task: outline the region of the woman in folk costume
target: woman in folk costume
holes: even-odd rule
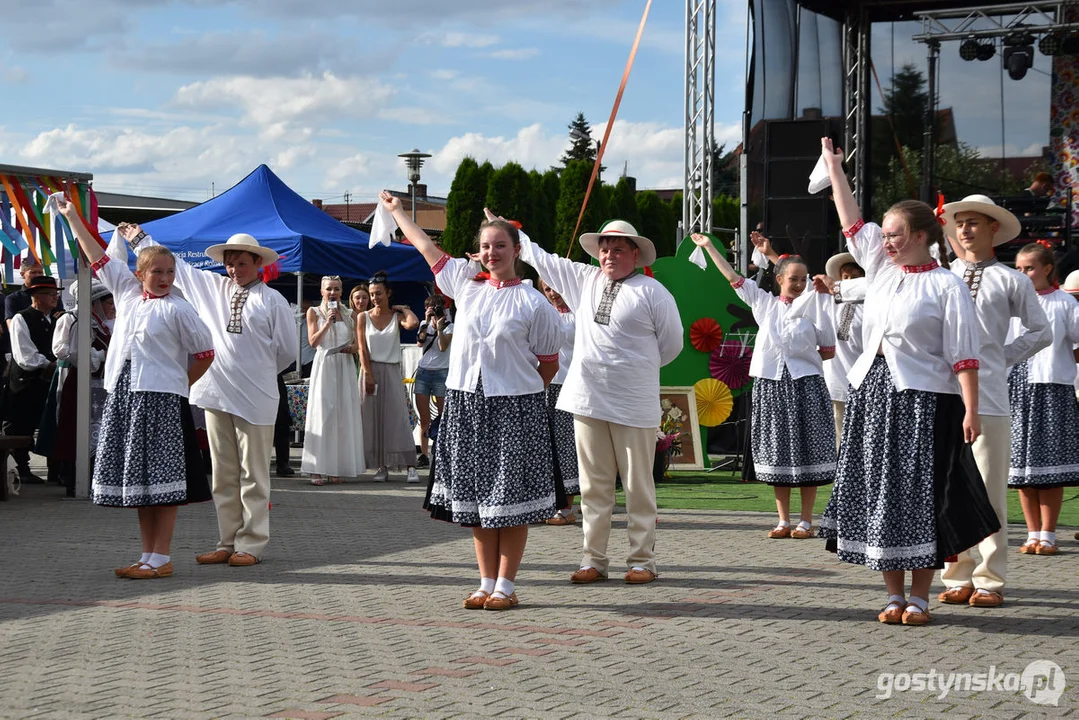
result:
[[[1063,487],[1079,485],[1079,406],[1074,393],[1076,374],[1076,346],[1079,342],[1079,306],[1074,297],[1056,287],[1055,268],[1056,261],[1051,248],[1033,242],[1021,249],[1015,260],[1016,269],[1032,279],[1042,309],[1048,318],[1053,337],[1052,345],[1012,367],[1009,376],[1011,414],[1011,460],[1008,487],[1017,489],[1028,530],[1028,538],[1018,551],[1023,554],[1054,555],[1059,551],[1055,531],[1063,499]]]
[[[78,371],[78,317],[75,309],[60,316],[56,323],[52,344],[53,352],[57,360],[57,368],[40,428],[35,452],[48,457],[57,463],[68,497],[75,497],[75,478]],[[92,346],[89,354],[91,374],[90,447],[91,457],[95,453],[106,396],[104,388],[104,361],[116,315],[112,292],[99,281],[93,280],[91,292],[91,336]],[[79,284],[76,279],[69,287],[77,302]]]
[[[832,401],[836,434],[837,447],[842,438],[843,419],[849,386],[848,373],[862,352],[862,331],[864,287],[858,300],[843,302],[843,282],[864,277],[864,272],[849,252],[843,252],[835,255],[826,262],[826,275],[814,277],[814,282],[819,291],[831,293],[835,296],[835,303],[829,304],[837,339],[836,352],[833,358],[824,362],[824,374]]]
[[[484,222],[479,231],[479,255],[490,277],[477,277],[468,260],[446,256],[402,210],[400,200],[383,191],[380,198],[409,239],[432,267],[438,288],[453,298],[457,309],[444,416],[440,417],[431,487],[426,505],[433,517],[472,528],[481,585],[462,602],[466,609],[506,610],[518,606],[515,581],[527,541],[528,525],[551,517],[556,509],[551,445],[544,389],[557,372],[561,335],[557,313],[542,296],[518,277],[516,267],[521,241],[516,227],[502,220]]]
[[[834,481],[836,449],[829,393],[823,374],[822,359],[831,359],[835,352],[835,334],[827,306],[831,301],[814,292],[804,293],[809,277],[806,263],[798,256],[776,257],[768,240],[758,233],[752,233],[753,244],[766,255],[777,259],[775,275],[781,293],[778,297],[759,288],[754,281],[740,277],[706,235],[693,234],[694,243],[705,249],[740,297],[750,307],[759,327],[749,373],[754,379],[752,399],[751,445],[756,479],[774,487],[779,518],[779,525],[768,533],[768,538],[809,538],[813,534],[812,517],[817,487]],[[795,529],[790,528],[790,488],[799,487],[801,496],[801,520]]]
[[[306,320],[309,344],[316,350],[310,377],[301,471],[310,474],[312,485],[323,485],[328,477],[330,483],[341,483],[343,477],[357,477],[365,471],[360,399],[356,379],[354,355],[356,351],[355,326],[352,313],[341,305],[342,282],[339,276],[323,276],[321,283],[322,302],[316,307],[308,308]]]
[[[573,415],[556,407],[563,384],[567,376],[572,359],[576,324],[574,314],[559,293],[540,279],[540,289],[558,312],[561,323],[562,343],[559,353],[559,370],[546,389],[547,404],[554,446],[556,482],[561,484],[560,493],[565,495],[565,500],[555,515],[547,520],[547,524],[560,526],[575,524],[577,519],[574,509],[574,497],[580,493],[580,484]]]
[[[928,204],[904,200],[887,211],[882,226],[863,222],[842,168],[842,154],[824,137],[822,151],[833,189],[833,196],[851,253],[866,273],[868,291],[864,308],[864,352],[852,368],[835,488],[821,520],[822,533],[841,560],[881,571],[889,600],[877,620],[887,624],[923,625],[931,621],[927,602],[935,568],[943,567],[945,558],[971,546],[1000,527],[979,477],[968,445],[981,433],[978,415],[978,327],[970,294],[964,282],[934,261],[929,247],[943,248],[944,238],[940,223]],[[907,570],[912,576],[909,596],[904,595]]]
[[[143,552],[138,562],[114,572],[119,577],[134,579],[164,578],[173,575],[170,547],[179,505],[211,500],[188,401],[189,387],[207,371],[214,359],[211,334],[192,306],[172,293],[176,261],[169,249],[158,247],[140,254],[134,276],[123,261],[113,261],[93,239],[73,205],[62,200],[58,207],[69,222],[94,272],[114,297],[118,309],[116,331],[106,363],[106,387],[108,391],[91,492],[94,504],[119,507],[137,507]]]

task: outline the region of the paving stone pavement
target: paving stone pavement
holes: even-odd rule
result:
[[[661,510],[657,549],[662,577],[650,586],[626,586],[614,566],[611,581],[584,587],[567,582],[580,557],[580,526],[533,528],[518,584],[521,607],[505,613],[463,610],[459,603],[477,584],[470,532],[429,519],[420,507],[424,489],[391,475],[391,483],[313,487],[298,479],[274,478],[271,543],[264,563],[254,567],[196,566],[194,554],[213,548],[217,525],[210,504],[181,508],[173,549],[175,576],[148,582],[116,579],[111,569],[135,560],[139,549],[135,512],[61,500],[61,489],[32,485],[0,508],[0,717],[7,718],[534,718],[720,718],[822,717],[1079,718],[1079,544],[1065,528],[1059,557],[1019,556],[1014,550],[1026,534],[1012,525],[1007,605],[985,610],[930,603],[935,623],[925,628],[880,625],[874,618],[885,599],[880,574],[837,562],[818,541],[766,541],[771,515],[740,512]],[[1053,661],[1069,679],[1057,705],[1035,704],[1006,679],[994,691],[915,692],[905,686],[913,672],[1020,674],[1035,660]],[[612,537],[612,558],[626,555],[625,516],[619,513]]]

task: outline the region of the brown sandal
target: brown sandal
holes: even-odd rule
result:
[[[483,609],[486,601],[490,596],[489,592],[482,590],[476,590],[466,598],[464,600],[462,604],[465,609]]]
[[[519,602],[515,592],[507,597],[499,592],[498,596],[493,594],[487,598],[483,605],[484,610],[501,611],[511,609],[517,606]]]
[[[903,611],[906,605],[906,601],[899,602],[891,601],[886,606],[878,615],[878,622],[885,624],[901,624],[903,619]]]

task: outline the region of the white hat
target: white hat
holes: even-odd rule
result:
[[[999,223],[999,227],[993,239],[993,246],[997,246],[1014,239],[1019,235],[1022,229],[1019,220],[1009,211],[995,204],[988,196],[978,194],[968,196],[961,201],[945,204],[943,208],[943,217],[945,221],[944,231],[946,236],[956,238],[957,234],[955,222],[955,215],[962,212],[976,212],[984,215]]]
[[[826,263],[826,275],[833,280],[841,280],[841,268],[848,264],[858,265],[857,261],[851,253],[847,252],[841,252],[831,257]]]
[[[652,241],[637,234],[636,229],[626,221],[620,220],[610,220],[601,227],[599,232],[582,234],[580,238],[580,243],[583,249],[592,257],[599,259],[599,243],[601,238],[613,238],[622,237],[632,242],[640,251],[637,267],[649,267],[656,260],[656,251]]]
[[[101,282],[92,278],[91,293],[91,303],[105,297],[112,295],[112,292]],[[71,282],[69,287],[72,298],[78,299],[78,295],[79,281],[76,279]]]
[[[1072,294],[1079,294],[1079,270],[1076,270],[1069,273],[1061,289]]]
[[[231,236],[225,243],[213,245],[206,249],[205,254],[212,259],[220,263],[224,263],[224,252],[233,250],[251,253],[261,258],[261,265],[270,265],[279,259],[278,253],[271,249],[260,245],[254,237],[245,233],[239,233]]]

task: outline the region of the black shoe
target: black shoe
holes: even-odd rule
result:
[[[35,475],[28,467],[24,468],[19,468],[18,471],[20,483],[27,484],[45,484],[45,480],[39,476]]]
[[[278,465],[276,473],[281,476],[295,476],[296,474],[295,470],[292,469],[290,465]]]
[[[420,469],[429,468],[430,464],[428,456],[423,454],[418,455],[415,467]]]

